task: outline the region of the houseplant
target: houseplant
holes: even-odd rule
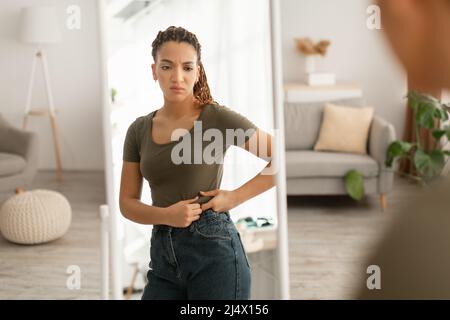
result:
[[[117,94],[117,89],[113,88],[111,88],[111,99],[112,103],[116,103],[115,102]]]
[[[410,91],[407,96],[409,103],[409,107],[413,109],[415,141],[411,142],[400,140],[395,140],[388,146],[385,166],[393,170],[396,161],[402,159],[408,159],[412,162],[414,169],[414,173],[405,175],[424,185],[428,185],[434,182],[441,176],[450,156],[450,151],[444,149],[450,140],[450,125],[442,125],[445,121],[449,120],[450,112],[450,106],[427,94]],[[350,196],[356,200],[360,200],[364,194],[364,188],[362,175],[355,170],[350,170],[345,177],[345,186]],[[420,136],[421,130],[431,134],[433,141],[431,148],[425,148],[422,143]]]

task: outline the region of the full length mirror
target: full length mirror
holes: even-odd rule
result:
[[[106,134],[112,160],[109,164],[111,229],[112,235],[112,276],[114,297],[121,288],[127,288],[125,298],[160,299],[275,299],[281,295],[277,266],[278,212],[275,167],[271,161],[274,138],[274,105],[273,56],[271,51],[272,13],[270,1],[186,1],[172,0],[150,1],[125,1],[111,0],[104,3],[104,29],[108,100],[104,107]]]

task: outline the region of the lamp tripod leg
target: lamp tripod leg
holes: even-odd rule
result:
[[[46,56],[41,50],[40,55],[43,65],[44,76],[47,92],[48,101],[49,105],[49,109],[50,119],[52,127],[54,144],[56,162],[57,170],[57,180],[61,183],[63,179],[62,174],[62,168],[59,145],[58,132],[56,121],[52,90],[50,80],[47,61]]]
[[[62,170],[62,166],[61,162],[59,145],[58,136],[58,132],[56,120],[54,113],[50,113],[50,117],[52,128],[54,144],[56,161],[57,167],[57,178],[59,182],[63,182]]]

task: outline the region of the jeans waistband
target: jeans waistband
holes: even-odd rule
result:
[[[201,216],[208,212],[211,212],[219,214],[226,214],[231,221],[231,217],[229,211],[218,212],[213,210],[214,209],[207,209],[200,214],[200,219],[195,221],[193,221],[191,225],[187,227],[175,227],[167,225],[161,224],[159,224],[153,225],[153,229],[156,231],[157,230],[165,230],[169,231],[174,230],[182,230],[190,228],[192,224],[196,223],[197,222],[203,218]]]

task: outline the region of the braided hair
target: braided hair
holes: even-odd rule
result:
[[[185,42],[193,46],[196,51],[197,55],[197,62],[200,67],[200,72],[198,80],[195,84],[193,89],[194,97],[201,105],[210,104],[219,104],[215,101],[214,101],[211,95],[205,72],[203,65],[201,61],[201,47],[198,41],[196,36],[192,33],[181,27],[170,26],[164,31],[159,31],[156,38],[152,44],[152,55],[155,62],[158,51],[165,42],[172,41],[181,42]]]

